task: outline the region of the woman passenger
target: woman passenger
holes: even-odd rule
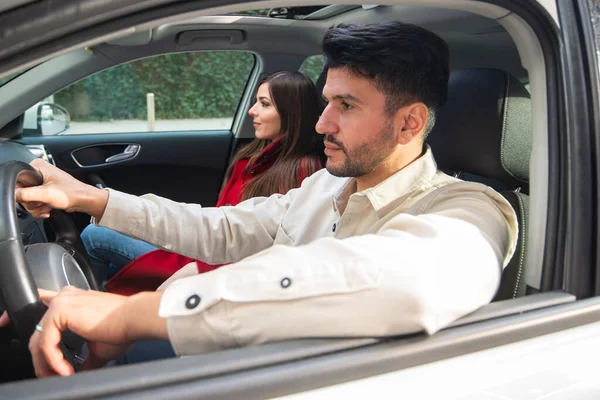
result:
[[[291,189],[299,187],[303,179],[311,175],[322,167],[323,143],[314,130],[320,113],[319,102],[314,84],[302,73],[282,71],[266,77],[258,87],[255,104],[249,109],[249,115],[253,117],[255,139],[236,153],[226,172],[224,182],[216,206],[232,206],[242,201],[259,196],[269,196],[276,193],[284,194]],[[83,232],[81,237],[91,258],[96,275],[101,282],[110,279],[104,287],[113,293],[131,294],[144,290],[154,290],[166,279],[185,265],[196,260],[164,250],[157,250],[154,246],[103,227],[89,225]],[[205,272],[219,267],[198,261],[198,272]]]

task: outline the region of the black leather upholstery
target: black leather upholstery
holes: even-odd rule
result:
[[[517,79],[500,70],[480,68],[460,70],[451,73],[449,82],[448,99],[446,104],[439,114],[434,128],[427,139],[438,164],[442,170],[465,172],[500,181],[509,189],[520,187],[528,182],[531,145],[531,108],[528,91]]]
[[[497,301],[520,297],[525,295],[526,291],[526,285],[524,277],[525,267],[525,259],[527,247],[527,243],[529,208],[529,196],[521,193],[510,191],[505,191],[501,193],[509,202],[517,214],[517,218],[519,225],[519,235],[516,249],[514,254],[508,265],[504,269],[501,280],[501,283],[493,301]]]
[[[493,301],[519,297],[525,294],[526,285],[524,279],[528,221],[529,197],[525,194],[513,190],[528,186],[529,178],[529,162],[532,145],[531,108],[528,91],[517,79],[502,71],[491,69],[467,69],[453,72],[450,77],[447,103],[439,115],[435,126],[427,140],[431,147],[439,168],[452,173],[462,179],[481,182],[496,188],[502,187],[508,189],[501,192],[515,210],[519,226],[519,234],[517,248],[511,260],[504,270],[499,288]],[[490,178],[499,182],[495,185],[490,183]]]

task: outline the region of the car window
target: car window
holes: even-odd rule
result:
[[[316,82],[323,70],[323,55],[314,55],[305,59],[299,69],[299,72],[303,73],[313,81],[313,83],[317,83]]]
[[[207,51],[205,52],[175,53],[151,57],[120,65],[95,74],[56,93],[34,110],[38,123],[47,116],[40,107],[47,107],[47,102],[67,110],[70,120],[68,128],[59,134],[119,133],[157,131],[194,131],[230,129],[243,92],[256,60],[251,53],[238,51]],[[41,129],[27,132],[39,135]]]

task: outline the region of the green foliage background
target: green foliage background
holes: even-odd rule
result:
[[[232,117],[235,113],[247,81],[255,62],[255,57],[248,52],[234,51],[176,53],[152,57],[114,67],[91,76],[55,94],[54,101],[68,110],[73,121],[103,121],[123,119],[143,119],[147,118],[146,93],[155,93],[155,114],[157,119],[213,118]],[[322,71],[322,63],[320,55],[307,58],[299,70],[308,75],[314,82]]]
[[[255,62],[253,55],[246,52],[222,51],[213,52],[176,53],[152,57],[117,66],[96,74],[73,85],[55,94],[54,101],[68,109],[73,119],[80,120],[146,119],[146,93],[154,93],[156,119],[208,118],[233,116],[239,103],[240,98]],[[90,104],[87,109],[81,104]]]
[[[307,58],[300,67],[298,70],[308,76],[315,84],[323,70],[323,55],[315,55]]]

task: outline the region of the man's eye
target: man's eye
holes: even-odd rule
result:
[[[348,110],[352,109],[352,106],[349,104],[345,102],[342,102],[341,104],[343,109],[346,110]]]

